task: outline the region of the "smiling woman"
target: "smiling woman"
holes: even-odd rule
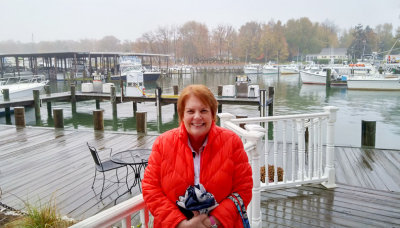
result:
[[[142,183],[143,189],[143,196],[146,204],[154,217],[154,227],[219,227],[243,227],[241,218],[235,205],[230,198],[235,193],[243,199],[244,206],[248,206],[252,196],[252,172],[241,140],[234,132],[216,126],[215,122],[218,103],[209,88],[203,85],[190,85],[181,91],[178,101],[179,127],[166,132],[159,136],[154,143]],[[177,204],[182,198],[188,195],[187,189],[193,189],[192,186],[206,191],[215,202],[211,209],[191,211]]]

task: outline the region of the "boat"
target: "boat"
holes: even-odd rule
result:
[[[143,77],[144,81],[155,81],[160,77],[161,73],[160,69],[157,67],[151,66],[153,67],[148,66],[150,67],[143,67]]]
[[[120,66],[120,75],[113,75],[111,76],[111,80],[120,80],[127,81],[127,75],[134,75],[132,74],[142,75],[143,79],[143,81],[155,81],[160,77],[161,73],[160,71],[155,70],[155,68],[151,67],[143,67],[139,58],[135,56],[122,56],[121,55],[119,64]]]
[[[278,72],[278,65],[273,65],[275,64],[267,63],[269,64],[264,64],[262,68],[262,73],[265,74],[277,74]]]
[[[173,65],[175,66],[169,67],[169,73],[172,74],[191,74],[192,70],[192,66],[188,65]]]
[[[5,89],[9,89],[9,95],[10,99],[16,99],[24,97],[32,97],[32,91],[35,90],[42,90],[44,86],[48,83],[48,80],[46,80],[44,75],[33,75],[29,76],[25,76],[13,77],[2,78],[0,81],[0,89],[1,93],[0,96],[0,100],[3,100],[3,90]]]
[[[321,70],[317,71],[309,70],[305,71],[301,70],[300,72],[300,76],[303,84],[317,84],[324,85],[326,84],[327,76],[327,69],[329,68],[324,68]],[[340,75],[335,72],[337,71],[331,70],[331,85],[338,86],[346,85],[347,76],[345,75]]]
[[[258,74],[262,73],[262,68],[260,64],[253,64],[249,63],[249,64],[244,65],[243,70],[244,70],[244,74]]]
[[[297,64],[293,63],[292,63],[288,65],[283,65],[279,66],[280,70],[279,69],[280,74],[294,74],[299,73],[299,66]]]
[[[366,90],[382,90],[393,91],[400,90],[400,77],[396,75],[390,74],[377,74],[373,75],[361,76],[359,75],[348,78],[347,83],[347,88],[349,89]]]

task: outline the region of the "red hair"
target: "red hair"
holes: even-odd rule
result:
[[[179,96],[177,103],[177,107],[179,119],[179,122],[181,122],[183,118],[186,102],[190,96],[194,96],[198,98],[202,103],[210,107],[210,108],[214,121],[216,121],[216,116],[218,105],[218,103],[214,95],[210,90],[209,88],[204,85],[196,84],[198,85],[190,85],[184,88]]]

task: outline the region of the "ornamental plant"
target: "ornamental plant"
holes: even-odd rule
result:
[[[268,178],[269,182],[273,182],[274,180],[274,165],[268,165]],[[265,171],[265,166],[261,166],[260,169],[261,175],[260,173],[260,178],[263,183],[265,183],[266,172]],[[283,174],[284,172],[282,168],[280,167],[277,168],[278,177],[278,181],[283,181]]]

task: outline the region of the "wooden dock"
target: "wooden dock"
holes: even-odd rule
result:
[[[90,130],[66,130],[37,127],[18,128],[10,125],[0,125],[0,187],[3,193],[0,202],[17,209],[22,209],[25,201],[36,205],[40,202],[44,204],[54,197],[61,214],[80,220],[86,218],[114,205],[114,201],[126,188],[125,184],[111,184],[107,182],[102,201],[98,198],[101,188],[101,180],[96,181],[94,192],[91,187],[94,173],[94,163],[86,144],[88,142],[99,149],[112,148],[114,152],[136,148],[150,148],[158,135],[140,135],[128,133],[94,131]],[[335,147],[335,160],[337,188],[327,190],[320,185],[314,185],[274,190],[270,190],[261,194],[263,200],[261,204],[263,227],[387,227],[400,227],[400,151],[396,150],[364,149],[359,148]],[[100,158],[108,158],[109,151],[100,151]],[[108,178],[115,179],[115,172],[107,174]],[[121,169],[119,176],[125,177],[125,170]],[[132,195],[140,194],[136,186]],[[119,203],[127,198],[129,194],[120,198]]]
[[[238,98],[220,97],[216,97],[217,101],[221,104],[247,105],[259,105],[259,98]],[[75,97],[76,101],[93,100],[110,100],[111,98],[110,94],[104,93],[88,93],[76,92]],[[65,101],[71,101],[71,92],[63,92],[61,93],[53,93],[49,95],[40,95],[40,99],[42,103],[48,102]],[[132,101],[137,103],[144,102],[156,102],[156,96],[152,95],[140,97],[134,96],[125,96],[121,99],[121,95],[117,93],[116,98],[117,103],[121,103],[121,100],[124,102],[130,102]],[[34,106],[34,101],[33,97],[31,98],[27,98],[15,100],[7,101],[0,101],[0,108],[12,107],[25,106]],[[173,95],[161,95],[161,102],[163,105],[172,104],[176,104],[178,97]]]

